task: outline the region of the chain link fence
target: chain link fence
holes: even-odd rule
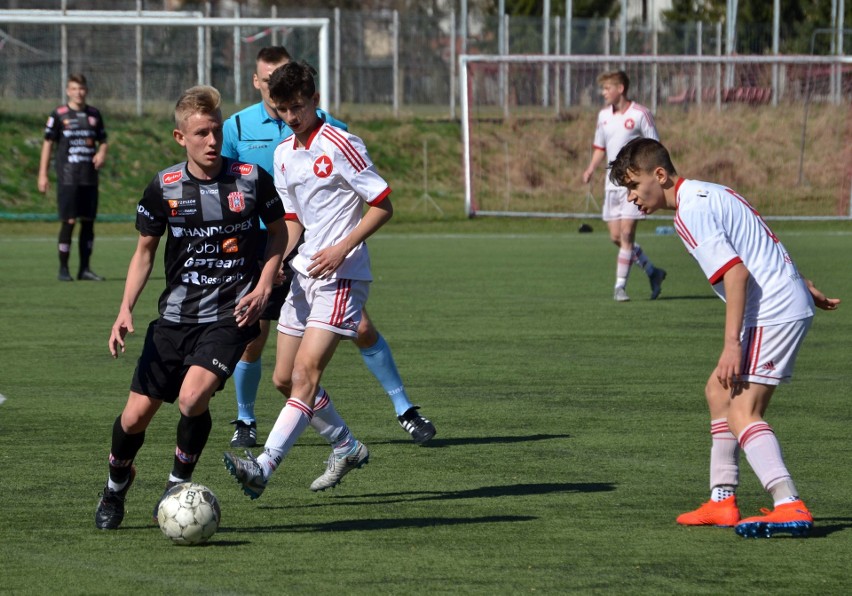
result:
[[[283,10],[233,5],[227,14],[211,13],[210,3],[184,3],[182,13],[151,10],[159,2],[112,1],[110,14],[139,14],[186,18],[207,16],[252,19],[279,18],[327,18],[331,24],[329,88],[320,90],[327,104],[339,111],[341,103],[352,109],[383,113],[431,113],[456,117],[458,56],[463,52],[474,54],[563,54],[570,43],[571,54],[608,55],[630,54],[711,55],[727,53],[719,26],[687,24],[656,31],[635,24],[622,31],[618,24],[607,19],[590,20],[572,19],[570,32],[565,29],[565,20],[471,15],[464,29],[468,37],[461,39],[458,14],[384,11]],[[99,24],[103,12],[88,12],[103,3],[79,1],[67,2],[68,14],[88,14],[86,22],[70,25],[10,22],[3,17],[25,9],[59,13],[61,0],[6,1],[0,3],[0,16],[0,102],[9,108],[22,101],[63,101],[64,80],[69,72],[83,71],[89,78],[93,98],[113,110],[148,112],[171,104],[183,89],[202,81],[218,87],[226,101],[240,106],[255,100],[251,77],[257,51],[265,45],[280,44],[287,46],[293,56],[318,66],[320,42],[316,27],[229,26],[203,27],[109,25]],[[767,34],[765,25],[756,25],[736,41],[746,52]],[[593,89],[579,88],[567,91],[566,96],[598,103]]]

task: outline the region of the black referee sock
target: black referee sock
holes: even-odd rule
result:
[[[212,418],[208,409],[201,415],[190,417],[181,414],[177,427],[177,442],[172,473],[174,477],[186,479],[190,479],[202,451],[208,439],[212,426]]]

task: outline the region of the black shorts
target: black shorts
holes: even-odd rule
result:
[[[263,320],[278,320],[279,318],[281,309],[286,300],[289,291],[290,283],[292,276],[292,271],[287,267],[287,276],[284,282],[278,286],[274,286],[266,307],[259,318]]]
[[[63,221],[70,219],[81,218],[95,220],[98,208],[98,187],[91,185],[80,186],[74,185],[60,185],[57,192],[58,210],[59,219]]]
[[[158,319],[149,324],[142,353],[137,362],[130,389],[134,392],[167,402],[172,403],[178,398],[183,381],[190,366],[199,366],[216,374],[222,380],[217,390],[223,389],[227,379],[231,376],[245,348],[260,332],[258,324],[243,328],[238,327],[233,319],[207,324],[177,324]]]

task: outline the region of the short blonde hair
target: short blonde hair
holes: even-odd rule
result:
[[[629,88],[629,79],[627,75],[624,71],[612,71],[603,73],[597,77],[597,81],[598,85],[602,85],[606,83],[612,83],[623,86],[623,94],[626,95]]]
[[[198,85],[190,88],[183,92],[176,104],[175,109],[175,124],[179,128],[192,116],[196,114],[217,114],[221,121],[221,96],[217,89],[211,86],[203,85]]]

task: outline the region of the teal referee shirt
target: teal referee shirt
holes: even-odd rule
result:
[[[222,156],[244,162],[257,164],[273,176],[273,161],[275,148],[293,132],[283,120],[271,118],[262,101],[240,111],[228,118],[223,125],[223,144],[221,152]],[[338,128],[348,130],[348,126],[322,110],[316,110],[319,117],[326,122]],[[261,220],[261,228],[265,228]]]

